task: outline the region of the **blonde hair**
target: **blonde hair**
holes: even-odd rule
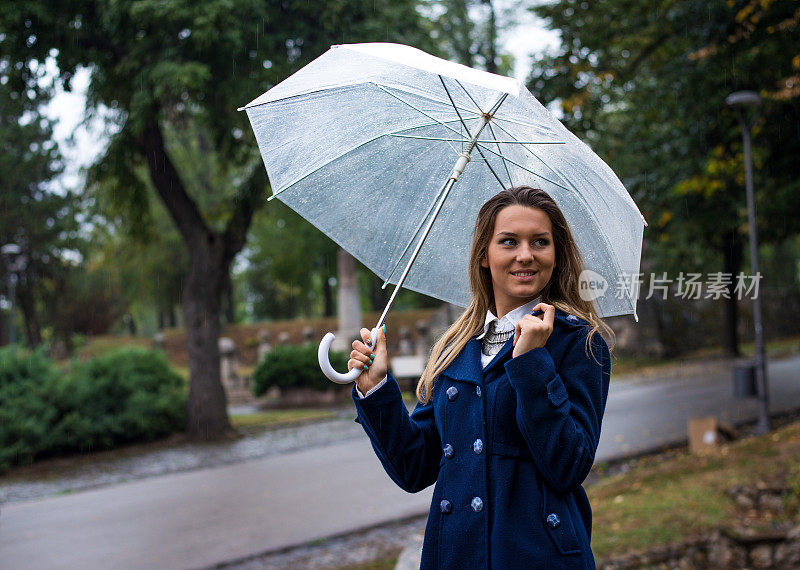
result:
[[[593,335],[601,331],[610,339],[614,339],[614,333],[599,317],[592,302],[580,298],[578,278],[585,266],[563,214],[556,203],[544,190],[523,186],[518,186],[500,192],[484,203],[478,214],[474,230],[468,269],[471,293],[471,300],[467,308],[434,344],[425,368],[417,386],[416,393],[419,402],[426,403],[430,400],[435,380],[441,372],[449,366],[471,338],[483,330],[487,309],[495,310],[490,269],[481,267],[481,260],[486,258],[497,214],[508,206],[519,205],[544,211],[550,218],[556,254],[555,266],[550,280],[541,292],[541,301],[552,305],[565,312],[575,315],[588,322],[591,327],[584,346],[589,355]]]

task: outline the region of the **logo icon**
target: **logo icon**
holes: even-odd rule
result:
[[[593,271],[586,269],[581,272],[579,276],[579,294],[582,300],[587,301],[593,301],[605,294],[608,288],[608,283],[604,277]]]

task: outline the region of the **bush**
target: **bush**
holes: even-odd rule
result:
[[[50,360],[41,351],[27,353],[16,346],[0,348],[0,472],[4,471],[12,466],[31,463],[41,450],[46,448],[50,439],[52,427],[56,420],[57,414],[51,393],[59,374]]]
[[[58,399],[62,414],[54,429],[62,451],[85,451],[95,449],[107,449],[129,443],[155,440],[183,428],[185,424],[185,386],[180,376],[171,369],[163,352],[132,348],[124,348],[73,366],[69,376],[59,384]]]
[[[253,376],[253,391],[256,396],[262,396],[271,386],[277,386],[281,388],[298,387],[306,387],[321,391],[329,389],[333,384],[325,377],[319,367],[317,355],[318,348],[315,344],[296,345],[278,345],[270,351],[256,369]],[[341,351],[330,351],[330,360],[333,367],[337,370],[343,372],[347,370],[348,353]]]
[[[25,354],[8,348],[0,351],[0,472],[12,466],[29,463],[39,457],[111,448],[134,442],[148,441],[167,435],[183,428],[185,424],[185,386],[180,376],[171,369],[162,352],[126,348],[117,350],[83,363],[75,363],[68,374],[62,375],[42,353]]]

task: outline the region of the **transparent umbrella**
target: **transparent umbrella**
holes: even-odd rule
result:
[[[273,195],[304,217],[388,283],[397,285],[372,334],[381,326],[401,286],[465,307],[470,297],[467,268],[472,229],[480,206],[501,189],[524,184],[543,189],[561,206],[594,281],[616,292],[597,296],[595,304],[600,316],[636,313],[637,282],[629,277],[638,273],[644,220],[627,191],[611,169],[585,144],[575,137],[517,81],[443,60],[409,46],[385,43],[338,45],[245,106],[270,179]],[[339,375],[329,366],[327,354],[334,335],[328,333],[320,346],[320,365],[331,380],[342,383],[354,380],[359,371]]]

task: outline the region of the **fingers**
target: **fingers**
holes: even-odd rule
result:
[[[374,361],[375,355],[373,348],[367,345],[366,342],[371,340],[370,330],[362,328],[360,332],[364,342],[357,340],[353,341],[352,346],[353,350],[350,354],[350,359],[348,362],[348,369],[358,368],[366,371]]]
[[[351,354],[351,358],[357,358],[357,355],[365,357],[368,361],[372,356],[373,360],[375,355],[371,347],[367,346],[362,342],[357,340],[352,343],[353,352],[352,350]]]
[[[551,305],[548,305],[545,311],[543,319],[550,329],[552,329],[554,322],[555,311],[555,307]]]

